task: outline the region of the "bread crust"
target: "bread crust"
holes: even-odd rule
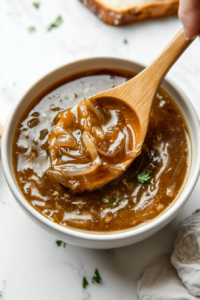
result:
[[[119,26],[138,21],[146,19],[157,18],[157,17],[173,15],[177,15],[178,12],[179,0],[170,1],[166,3],[156,3],[140,7],[140,8],[134,7],[136,8],[131,8],[125,11],[120,11],[122,12],[112,10],[106,7],[97,0],[78,0],[80,1],[95,14],[105,23],[110,25]]]

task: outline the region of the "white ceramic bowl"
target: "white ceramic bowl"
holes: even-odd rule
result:
[[[73,74],[84,72],[86,70],[109,68],[122,69],[139,73],[144,67],[134,62],[126,60],[114,58],[92,58],[74,62],[58,69],[45,76],[34,85],[17,104],[13,109],[8,118],[3,133],[1,150],[3,170],[8,184],[17,201],[27,214],[39,225],[49,232],[53,233],[57,238],[74,245],[84,247],[102,249],[120,247],[135,243],[144,239],[155,233],[172,220],[180,211],[187,201],[198,179],[200,167],[200,130],[199,121],[196,113],[188,98],[177,85],[168,80],[164,80],[162,86],[173,98],[177,103],[183,114],[187,123],[192,144],[192,159],[190,172],[185,187],[177,200],[168,210],[149,223],[138,228],[125,231],[120,233],[100,234],[95,234],[87,233],[63,227],[50,221],[34,209],[26,200],[22,194],[18,186],[13,172],[11,154],[13,135],[17,124],[22,113],[29,104],[35,97],[54,83]]]

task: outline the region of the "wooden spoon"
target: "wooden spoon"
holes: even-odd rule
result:
[[[121,85],[93,96],[94,99],[100,104],[110,109],[118,107],[121,111],[126,119],[126,122],[132,126],[135,134],[135,156],[126,162],[126,167],[128,167],[133,160],[140,154],[147,130],[149,122],[152,105],[158,89],[164,77],[172,66],[180,56],[192,42],[194,40],[186,40],[183,29],[181,29],[178,33],[158,57],[144,70],[135,77],[127,82]]]

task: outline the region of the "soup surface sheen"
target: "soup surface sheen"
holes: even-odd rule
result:
[[[46,95],[35,100],[23,115],[17,127],[13,143],[13,166],[17,182],[24,196],[30,204],[39,212],[52,221],[66,227],[102,233],[124,230],[146,223],[165,211],[174,202],[181,192],[187,179],[191,159],[190,152],[190,139],[185,121],[179,109],[173,100],[164,90],[160,88],[155,99],[152,111],[148,130],[141,154],[135,160],[131,166],[121,177],[98,190],[75,194],[71,190],[52,179],[46,171],[51,167],[49,138],[51,131],[59,120],[59,113],[76,105],[85,98],[123,83],[134,76],[134,74],[115,70],[103,70],[77,75],[71,79],[66,79],[65,84],[49,89]],[[151,171],[149,181],[142,183],[138,182],[138,175],[143,172]]]

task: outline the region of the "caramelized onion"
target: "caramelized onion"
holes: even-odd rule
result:
[[[112,157],[118,154],[123,150],[125,142],[124,134],[121,132],[119,132],[119,133],[116,140],[115,141],[115,142],[110,145],[107,152],[98,147],[97,150],[99,153],[103,155],[108,157]]]
[[[48,169],[46,172],[50,178],[54,180],[55,182],[60,183],[65,186],[69,186],[73,191],[77,191],[75,190],[79,187],[80,183],[77,181],[73,182],[73,185],[71,181],[70,180],[67,184],[66,182],[62,175],[60,171],[57,171],[53,169],[52,171],[52,169]]]
[[[59,171],[54,170],[54,168],[52,169],[53,168],[48,168],[50,169],[46,170],[47,175],[51,178],[57,182],[62,184],[65,185],[65,181],[61,175]]]
[[[87,106],[85,102],[84,100],[78,107],[78,114],[79,122],[81,118],[85,118],[85,119],[89,117],[89,111]]]
[[[62,149],[65,155],[69,156],[69,157],[77,159],[75,158],[82,158],[84,155],[85,157],[89,156],[89,154],[86,150],[84,153],[79,150],[81,149],[76,150],[72,150],[65,148],[67,149]]]
[[[124,163],[120,163],[115,165],[110,165],[109,168],[114,170],[118,170],[125,171],[126,169],[126,167]]]
[[[71,112],[73,111],[67,110],[66,111],[62,113],[61,122],[63,122],[65,124],[65,128],[67,128],[72,127],[75,122],[76,119],[74,114]]]
[[[85,146],[89,152],[93,161],[98,157],[98,154],[96,149],[95,146],[86,132],[87,131],[84,131],[82,137],[83,142]]]
[[[109,117],[109,113],[107,110],[105,114],[105,106],[104,109],[99,105],[98,104],[95,99],[91,97],[92,98],[86,98],[84,99],[86,103],[89,107],[97,116],[101,122],[102,124],[106,124],[110,116]]]
[[[80,126],[83,131],[91,131],[92,127],[92,125],[89,119],[81,118],[79,122],[80,122]]]
[[[126,159],[130,159],[134,157],[136,155],[134,150],[135,142],[135,138],[134,133],[132,127],[128,124],[125,128],[124,126],[124,131],[126,138],[125,147],[125,151]],[[131,146],[132,144],[132,148],[131,150]]]
[[[115,176],[121,176],[121,175],[126,169],[125,165],[123,164],[125,163],[119,163],[121,164],[114,165],[110,165],[108,169],[112,174],[115,174]]]
[[[120,130],[108,130],[105,132],[105,136],[108,137],[113,137],[118,135],[119,131]]]
[[[84,164],[84,166],[79,168],[77,168],[73,166],[70,167],[69,165],[57,166],[54,167],[55,170],[61,172],[61,174],[62,178],[66,177],[81,176],[86,175],[90,173],[95,171],[101,163],[101,161],[99,157],[97,157],[94,161],[88,164]]]
[[[68,134],[68,131],[64,129],[62,128],[64,127],[57,126],[56,129],[52,129],[51,132],[55,137],[62,135]]]
[[[104,139],[104,133],[103,129],[99,126],[93,126],[92,131],[94,134],[96,138]]]
[[[65,164],[73,162],[73,164],[82,164],[89,163],[91,162],[91,158],[89,157],[84,156],[76,158],[75,156],[75,158],[68,156],[62,156],[61,161],[63,162],[61,163],[63,166],[63,163],[67,163]]]
[[[126,170],[126,166],[125,163],[118,163],[120,164],[112,165],[111,164],[111,168],[119,169],[120,170],[125,171]]]
[[[75,147],[77,146],[77,142],[75,137],[71,134],[68,132],[67,131],[65,135],[60,135],[56,138],[54,142],[54,146],[61,147],[65,146],[67,147],[71,147],[69,148]]]

